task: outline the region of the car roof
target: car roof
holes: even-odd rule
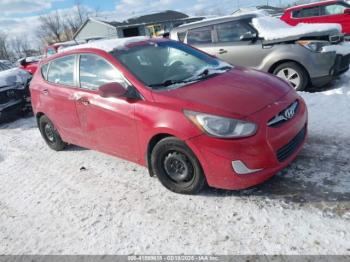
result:
[[[246,14],[242,15],[233,15],[217,17],[203,20],[191,23],[185,24],[173,29],[172,31],[176,32],[181,31],[185,31],[189,29],[213,25],[220,23],[221,23],[240,20],[251,19],[259,16],[257,15],[259,14]]]
[[[94,50],[97,52],[100,51],[104,52],[109,53],[115,50],[124,50],[133,46],[149,42],[150,43],[161,42],[172,41],[172,40],[161,38],[152,38],[144,36],[137,36],[139,37],[117,38],[99,40],[83,44],[68,47],[63,49],[59,49],[57,53],[41,60],[41,65],[66,55],[75,55],[73,54]]]
[[[286,9],[286,11],[297,10],[297,9],[314,7],[326,5],[331,4],[341,3],[345,3],[348,4],[345,1],[341,0],[327,0],[325,1],[314,2],[312,3],[306,4],[294,6]]]

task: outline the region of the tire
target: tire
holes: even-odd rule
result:
[[[46,116],[44,114],[39,120],[39,127],[41,134],[48,146],[52,149],[56,151],[60,151],[64,149],[67,145],[61,138],[57,130],[54,126],[50,119]]]
[[[308,74],[304,68],[298,64],[294,62],[287,62],[278,66],[273,72],[273,74],[288,82],[296,91],[302,91],[306,89],[309,83],[309,78]]]
[[[167,189],[176,193],[187,194],[196,194],[200,192],[206,184],[206,180],[201,166],[197,158],[188,146],[182,141],[174,137],[168,137],[157,143],[151,153],[151,167],[154,174]]]

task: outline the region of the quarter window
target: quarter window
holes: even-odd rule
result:
[[[70,55],[72,56],[68,56],[61,58],[57,59],[51,62],[50,68],[47,77],[47,81],[58,84],[73,86],[75,85],[74,75],[75,57],[74,55]]]
[[[85,54],[80,56],[80,87],[91,90],[97,90],[101,86],[108,83],[116,82],[122,84],[126,89],[129,85],[126,81],[121,73],[113,66],[104,59],[96,55]]]
[[[209,27],[205,27],[189,30],[187,36],[187,43],[190,44],[205,44],[212,43],[212,28],[210,25]]]
[[[234,22],[230,22],[219,24],[216,27],[219,42],[237,42],[241,41],[241,37],[246,34],[249,33],[254,34],[254,32],[246,25],[241,22],[235,21]]]
[[[334,15],[343,14],[346,7],[342,5],[337,4],[333,4],[331,5],[324,6],[323,5],[321,14],[325,16],[330,15]]]

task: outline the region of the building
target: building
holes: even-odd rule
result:
[[[158,36],[165,32],[168,32],[173,28],[185,23],[195,22],[204,19],[204,17],[190,17],[185,14],[175,11],[168,10],[163,12],[146,15],[132,18],[123,22],[109,21],[104,21],[97,18],[89,18],[80,28],[73,37],[74,40],[79,42],[94,39],[119,37],[120,38],[124,37],[139,36]]]

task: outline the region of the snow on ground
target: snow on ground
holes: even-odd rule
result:
[[[161,186],[157,179],[149,177],[146,169],[125,161],[96,152],[72,146],[65,151],[57,153],[48,149],[37,130],[34,119],[28,118],[0,126],[0,254],[193,254],[350,254],[350,84],[350,72],[326,91],[315,93],[302,93],[309,107],[310,116],[309,139],[304,149],[294,163],[265,184],[251,189],[237,192],[209,189],[197,196],[188,196],[171,193]]]

